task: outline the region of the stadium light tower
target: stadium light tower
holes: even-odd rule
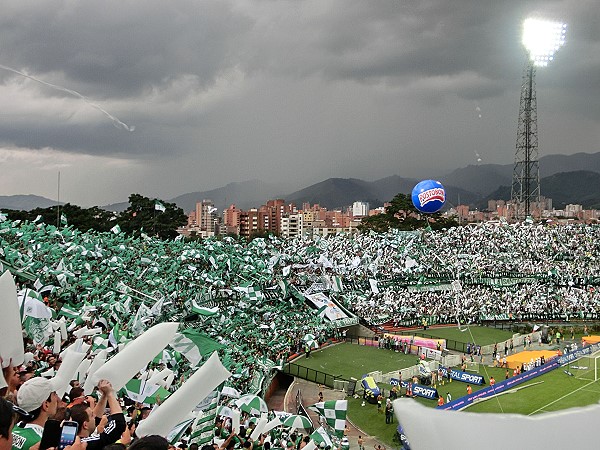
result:
[[[521,91],[515,158],[511,191],[511,201],[515,210],[515,216],[516,220],[523,219],[530,215],[532,203],[540,203],[540,192],[538,152],[537,113],[537,103],[535,85],[535,75],[537,67],[545,67],[552,61],[555,53],[565,43],[566,25],[558,22],[529,18],[523,23],[523,37],[522,42],[527,52],[528,57],[525,66]]]

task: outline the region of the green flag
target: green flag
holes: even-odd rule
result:
[[[214,351],[223,348],[223,346],[209,337],[193,329],[186,329],[179,333],[177,333],[169,345],[176,351],[182,354],[189,361],[192,366],[198,365],[202,358],[210,356]]]
[[[194,300],[192,300],[191,305],[191,311],[200,315],[207,317],[213,316],[219,313],[219,309],[218,307],[210,308],[198,305],[198,303]]]
[[[211,442],[214,436],[214,426],[219,398],[219,391],[214,391],[201,402],[202,407],[197,417],[192,426],[192,430],[190,438],[190,443],[195,443],[202,447],[202,446]]]
[[[347,400],[334,400],[330,401],[320,402],[308,407],[310,409],[316,412],[321,416],[324,417],[328,425],[335,430],[336,437],[342,438],[345,428],[348,403]]]

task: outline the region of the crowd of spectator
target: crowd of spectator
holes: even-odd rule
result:
[[[83,232],[67,227],[57,227],[39,222],[0,221],[0,270],[10,270],[16,277],[21,302],[38,301],[51,311],[50,317],[23,314],[26,360],[20,367],[2,367],[6,385],[2,394],[16,404],[1,401],[0,450],[9,442],[15,450],[30,450],[41,438],[45,422],[64,419],[66,414],[78,423],[78,440],[74,445],[101,448],[119,441],[126,446],[136,418],[145,415],[144,406],[118,397],[107,382],[100,382],[98,400],[75,390],[63,399],[56,397],[46,381],[60,368],[61,360],[54,348],[73,344],[80,329],[100,327],[100,341],[94,336],[84,337],[92,355],[107,344],[115,347],[142,334],[151,325],[165,321],[178,321],[218,342],[220,358],[233,375],[230,384],[241,392],[260,392],[269,375],[293,354],[302,352],[306,334],[321,342],[338,335],[336,323],[325,319],[320,311],[304,298],[308,292],[323,292],[368,325],[391,321],[477,322],[488,317],[523,318],[557,314],[587,318],[599,313],[600,266],[596,258],[600,244],[597,227],[580,225],[555,226],[485,224],[439,231],[374,233],[290,239],[258,238],[248,243],[228,237],[201,241],[163,241],[144,234],[134,238],[120,233]],[[188,360],[156,360],[156,368],[170,367],[178,376],[170,389],[177,389],[195,368]],[[57,317],[66,317],[68,336],[57,341]],[[264,443],[244,440],[244,446],[262,447]],[[109,334],[113,337],[118,333],[125,339],[107,343]],[[11,432],[16,420],[12,410],[19,411],[18,428]],[[121,411],[128,406],[132,407],[127,420]],[[199,307],[212,310],[208,316],[198,312]],[[69,408],[64,400],[81,402]]]

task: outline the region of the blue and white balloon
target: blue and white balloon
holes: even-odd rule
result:
[[[444,206],[446,198],[445,190],[443,186],[439,181],[433,180],[423,180],[414,187],[412,191],[412,200],[413,204],[418,211],[429,214],[437,212]]]

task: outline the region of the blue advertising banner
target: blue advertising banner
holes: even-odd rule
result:
[[[413,395],[414,395],[430,399],[434,399],[438,398],[438,393],[436,389],[430,387],[404,381],[402,381],[400,386],[406,389],[410,384],[412,387],[412,391]]]
[[[537,367],[530,371],[527,371],[491,386],[477,391],[470,395],[464,396],[442,406],[437,409],[458,410],[462,409],[476,401],[475,400],[487,398],[513,388],[527,381],[560,367],[585,355],[590,354],[596,351],[600,348],[600,344],[593,344],[571,353],[553,359],[541,366]]]
[[[525,372],[498,383],[494,385],[477,391],[471,394],[459,398],[442,406],[438,407],[438,409],[459,410],[471,404],[476,400],[496,395],[514,387],[524,382],[548,372],[558,367],[558,363],[555,359],[533,370]]]
[[[587,346],[570,353],[565,354],[559,357],[558,361],[561,366],[571,362],[581,357],[592,353],[596,351],[600,348],[600,344],[593,344],[588,346]]]
[[[477,385],[481,385],[485,383],[484,377],[478,374],[474,374],[453,369],[451,369],[451,379],[471,384]],[[444,367],[441,367],[444,377],[447,377],[447,373],[448,369]]]

